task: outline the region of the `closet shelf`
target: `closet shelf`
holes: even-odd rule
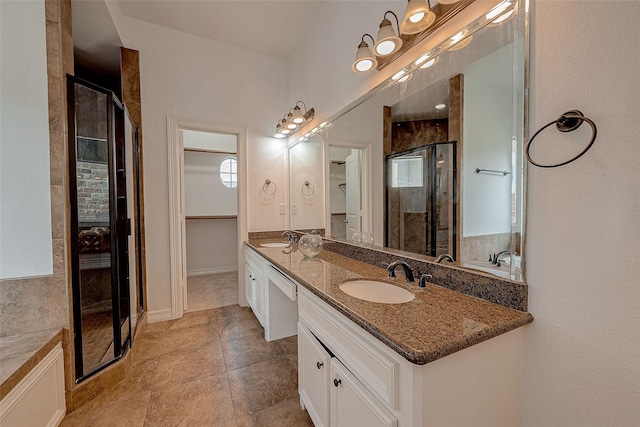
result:
[[[184,217],[188,220],[194,220],[209,219],[222,220],[233,219],[237,219],[237,215],[228,215],[200,216],[190,216],[188,215]]]

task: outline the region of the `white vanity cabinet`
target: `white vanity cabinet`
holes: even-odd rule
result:
[[[332,356],[328,351],[307,328],[304,324],[300,323],[298,327],[299,362],[299,389],[301,404],[305,407],[316,427],[338,426],[353,427],[394,427],[398,424],[396,419],[337,358]]]
[[[263,267],[264,259],[253,251],[245,247],[245,293],[247,301],[263,328],[265,324],[265,312],[264,308],[265,304],[264,298],[265,296],[263,274]]]
[[[297,283],[290,278],[268,261],[249,248],[245,248],[245,292],[248,303],[265,331],[265,340],[271,341],[296,335],[298,318],[297,295]]]
[[[305,288],[298,288],[299,392],[302,406],[306,408],[316,427],[421,426],[512,426],[518,424],[519,386],[522,334],[521,329],[517,329],[424,365],[413,364],[395,352]]]

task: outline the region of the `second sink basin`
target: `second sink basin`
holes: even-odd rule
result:
[[[353,280],[342,284],[339,286],[342,291],[353,297],[371,302],[392,304],[405,303],[410,301],[416,298],[414,294],[404,289],[385,282],[370,280]]]
[[[263,247],[278,248],[282,248],[290,246],[290,243],[286,242],[268,242],[266,243],[261,243],[259,244]]]

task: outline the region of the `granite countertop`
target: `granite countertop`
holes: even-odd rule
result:
[[[42,331],[11,336],[0,337],[0,400],[4,398],[57,344],[63,341],[63,333],[62,329],[51,329]]]
[[[426,289],[417,289],[417,282],[407,284],[402,275],[395,279],[389,278],[386,269],[368,264],[325,250],[313,259],[305,258],[298,250],[288,253],[291,249],[261,247],[260,243],[267,240],[248,240],[248,245],[317,296],[412,363],[422,365],[525,325],[533,321],[533,316],[529,313],[512,309],[429,283]],[[339,285],[349,280],[362,278],[373,279],[390,283],[406,289],[415,294],[415,300],[400,304],[384,304],[365,301],[351,296],[340,290]]]

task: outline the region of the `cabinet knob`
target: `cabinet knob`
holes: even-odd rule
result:
[[[339,379],[334,379],[333,382],[335,387],[337,387],[341,384],[341,380]]]
[[[318,369],[321,369],[323,365],[323,363],[321,362],[317,362],[317,364],[316,364]]]

